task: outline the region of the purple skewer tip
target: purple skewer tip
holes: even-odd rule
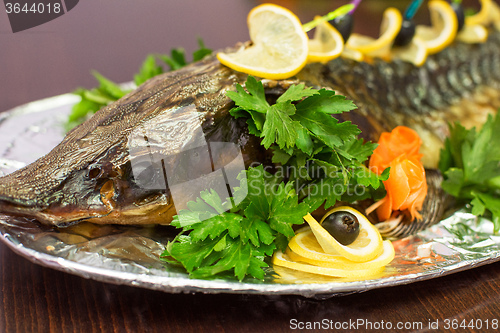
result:
[[[351,3],[352,4],[355,6],[349,13],[351,15],[352,15],[358,6],[361,2],[363,0],[352,0]]]

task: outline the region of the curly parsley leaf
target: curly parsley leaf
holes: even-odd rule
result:
[[[357,108],[351,100],[347,100],[344,96],[336,95],[334,91],[324,89],[320,89],[316,97],[302,101],[299,108],[303,110],[314,110],[314,112],[330,114],[339,114],[343,112],[347,112],[353,110]]]
[[[240,280],[249,275],[262,280],[264,274],[263,267],[267,267],[264,258],[272,255],[277,246],[286,246],[288,239],[294,235],[291,225],[303,223],[302,216],[307,214],[309,207],[304,203],[299,203],[292,183],[285,184],[259,166],[246,171],[246,177],[240,177],[240,188],[247,187],[249,193],[240,204],[230,209],[228,197],[223,199],[214,191],[203,191],[198,199],[187,204],[188,209],[180,211],[171,224],[183,232],[167,245],[162,258],[168,262],[174,260],[182,264],[193,278],[208,278],[223,272],[231,272]]]
[[[241,281],[246,275],[250,275],[258,279],[263,279],[264,275],[263,267],[268,267],[268,264],[264,262],[261,252],[252,247],[249,243],[245,243],[239,242],[233,239],[230,239],[222,251],[213,258],[214,264],[204,266],[192,271],[189,277],[196,278],[211,278],[220,273],[231,270],[234,271],[234,275]]]
[[[305,84],[301,84],[297,85],[292,85],[277,99],[277,103],[282,103],[300,101],[305,98],[308,97],[318,94],[317,90],[315,90],[311,88],[305,88]]]
[[[98,87],[90,90],[79,88],[73,93],[81,97],[81,101],[73,106],[72,110],[65,125],[66,130],[69,130],[82,122],[90,114],[92,114],[109,104],[124,96],[128,91],[122,90],[120,86],[95,71],[91,71],[93,75],[99,83]]]
[[[482,128],[478,132],[475,128],[468,130],[458,124],[450,125],[450,135],[445,142],[445,146],[441,151],[439,167],[444,176],[442,187],[448,193],[465,203],[470,202],[472,206],[472,212],[479,216],[491,217],[495,232],[500,231],[500,183],[500,134],[500,112],[494,117],[490,115]]]
[[[340,123],[328,113],[320,112],[313,108],[303,107],[300,102],[297,106],[297,111],[293,118],[312,133],[312,134],[323,142],[332,149],[343,144],[344,141],[356,137],[360,132],[356,125],[349,122],[344,122]],[[315,99],[315,97],[311,97],[308,99]],[[307,98],[304,102],[307,102]]]
[[[261,137],[263,137],[262,143],[267,150],[272,144],[276,143],[281,148],[285,148],[293,147],[298,137],[298,133],[302,128],[300,122],[292,120],[290,116],[294,114],[296,108],[290,103],[280,103],[269,107],[266,113],[266,120],[263,125]]]
[[[246,82],[246,86],[248,93],[245,90],[241,85],[237,84],[236,87],[236,92],[230,91],[226,93],[240,108],[247,111],[251,116],[255,112],[262,113],[266,113],[270,106],[266,99],[263,85],[259,82],[253,77],[249,76]],[[260,126],[255,126],[258,128]]]
[[[336,149],[340,154],[348,159],[355,160],[361,163],[369,159],[368,158],[372,155],[373,151],[377,146],[377,144],[370,142],[366,142],[362,139],[357,139],[356,138],[343,142],[345,143]]]
[[[199,242],[194,242],[189,235],[180,235],[175,238],[175,243],[171,243],[167,244],[167,250],[162,254],[171,256],[181,263],[188,271],[192,271],[195,267],[199,267],[204,260],[213,252],[216,245],[220,240],[219,237],[213,240],[209,239],[203,243]]]
[[[134,75],[134,82],[136,86],[139,86],[151,78],[155,76],[163,73],[163,66],[157,65],[155,55],[148,55],[142,65],[138,73]]]
[[[297,131],[297,137],[296,144],[297,148],[301,150],[304,153],[309,156],[313,155],[314,147],[314,143],[312,138],[311,135],[308,130],[302,127]]]
[[[294,224],[303,224],[303,217],[309,212],[309,205],[302,203],[298,205],[298,199],[296,195],[295,190],[293,187],[293,182],[289,182],[285,185],[282,181],[278,187],[270,190],[274,191],[272,197],[268,195],[268,201],[270,201],[270,207],[268,219],[271,228],[281,234],[290,238],[294,236],[294,232],[291,225]]]
[[[241,225],[241,237],[242,241],[246,242],[251,241],[252,244],[257,247],[262,243],[268,245],[272,244],[275,238],[272,230],[269,224],[258,219],[248,218],[243,218]]]
[[[171,50],[171,54],[169,55],[160,55],[158,56],[164,63],[168,65],[170,70],[173,71],[181,68],[187,65],[187,62],[185,58],[185,50],[182,48],[175,48]]]
[[[210,239],[214,239],[219,236],[226,230],[231,237],[235,237],[239,235],[240,231],[240,224],[243,218],[241,215],[229,213],[225,213],[209,219],[204,223],[199,223],[194,226],[190,235],[194,241],[201,241],[205,240],[210,235]]]
[[[204,42],[202,38],[198,38],[198,48],[197,50],[193,52],[193,62],[195,62],[201,60],[212,53],[213,51],[205,46]]]
[[[262,138],[261,144],[266,148],[271,148],[273,152],[272,161],[300,172],[290,176],[290,179],[296,181],[299,188],[305,188],[300,197],[309,196],[308,203],[315,207],[326,201],[328,206],[345,196],[346,184],[359,185],[367,188],[363,195],[348,196],[351,199],[365,197],[380,187],[383,178],[368,170],[364,177],[353,177],[353,171],[362,168],[377,145],[358,138],[360,131],[357,126],[348,121],[340,122],[333,116],[356,108],[353,102],[326,89],[317,90],[306,88],[304,84],[292,85],[271,105],[267,102],[263,84],[250,75],[244,87],[236,84],[236,90],[226,93],[237,105],[229,112],[236,117],[246,117],[250,133]],[[322,162],[339,170],[332,179],[324,175],[308,172],[312,165],[320,166]],[[336,185],[340,192],[336,195],[328,195],[321,189]]]
[[[100,85],[98,89],[104,94],[108,94],[110,98],[114,99],[118,99],[122,97],[126,94],[126,91],[123,91],[119,85],[106,78],[100,74],[96,71],[91,71],[94,76],[98,81]]]

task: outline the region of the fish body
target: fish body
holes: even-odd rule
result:
[[[300,73],[306,80],[316,76],[315,85],[329,87],[353,100],[359,109],[346,115],[361,128],[367,139],[377,141],[381,132],[390,130],[399,125],[404,125],[416,130],[424,141],[421,151],[424,155],[423,162],[426,167],[435,168],[439,159],[439,151],[445,139],[449,133],[448,124],[458,121],[465,127],[481,126],[486,120],[488,114],[495,113],[500,106],[500,32],[492,29],[487,42],[478,44],[467,44],[458,42],[438,53],[430,56],[421,68],[402,61],[387,62],[378,60],[371,64],[344,59],[335,60],[325,65],[313,64]],[[317,71],[322,75],[313,75]]]
[[[232,117],[228,111],[235,105],[226,95],[227,90],[235,90],[236,84],[244,84],[247,76],[227,68],[211,57],[176,71],[154,77],[121,99],[98,111],[91,119],[69,132],[60,144],[49,153],[33,163],[0,179],[0,212],[33,217],[44,224],[63,226],[86,220],[94,223],[143,224],[168,224],[183,204],[174,203],[173,192],[183,188],[182,180],[196,187],[196,176],[210,174],[239,157],[244,168],[255,162],[271,165],[271,154],[260,145],[260,139],[249,134],[244,120]],[[429,57],[426,64],[421,67],[398,61],[389,63],[379,60],[367,64],[339,58],[327,64],[309,64],[294,79],[283,81],[263,81],[268,97],[279,96],[293,83],[304,83],[308,86],[330,88],[352,99],[359,108],[339,117],[359,125],[365,139],[377,140],[381,132],[390,130],[398,125],[405,125],[415,129],[424,141],[423,150],[426,166],[435,168],[440,147],[448,132],[448,121],[459,121],[469,126],[480,125],[500,104],[500,32],[492,31],[486,43],[471,45],[457,42],[438,54]],[[427,224],[441,217],[440,203],[443,196],[434,172],[427,181],[432,187],[422,214]],[[207,165],[200,156],[208,153],[213,161]],[[178,180],[167,177],[172,170],[181,175]],[[163,156],[173,156],[167,163]],[[177,202],[187,202],[187,197]]]

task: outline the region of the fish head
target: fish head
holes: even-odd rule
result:
[[[61,143],[46,155],[31,164],[0,179],[0,213],[15,214],[34,218],[46,225],[63,226],[85,221],[102,224],[169,224],[176,212],[187,207],[187,203],[198,198],[202,190],[217,189],[222,199],[232,195],[231,191],[240,185],[238,175],[255,160],[271,165],[271,154],[260,145],[260,138],[250,135],[244,118],[235,119],[228,112],[235,105],[226,95],[227,91],[235,88],[235,82],[243,82],[245,76],[237,75],[214,59],[199,62],[178,71],[157,76],[143,84],[134,91],[97,112],[93,117],[67,134]]]
[[[50,153],[26,167],[0,179],[0,212],[9,213],[32,217],[45,224],[60,226],[70,225],[84,220],[101,224],[168,224],[180,209],[187,208],[187,202],[195,200],[203,190],[216,190],[222,199],[232,196],[232,191],[240,185],[240,175],[250,161],[255,161],[259,146],[258,140],[249,135],[243,123],[233,124],[241,121],[228,116],[211,117],[199,112],[195,105],[190,104],[171,108],[143,121],[132,128],[120,132],[120,136],[113,138],[102,137],[113,132],[104,127],[98,127],[92,133],[77,139],[72,139],[77,134],[71,133]]]
[[[155,204],[162,207],[161,211],[166,212],[172,209],[165,186],[162,191],[154,190],[136,185],[132,173],[130,160],[127,153],[115,146],[96,158],[84,150],[80,150],[76,154],[67,152],[64,165],[54,168],[50,156],[45,156],[32,164],[0,179],[0,212],[34,218],[44,224],[64,226],[84,220],[101,223],[120,223],[120,214],[127,212],[138,216],[138,224],[143,223],[141,216]],[[148,175],[153,179],[154,175]]]

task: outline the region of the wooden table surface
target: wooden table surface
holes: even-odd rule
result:
[[[500,317],[500,264],[496,263],[435,279],[403,286],[373,290],[363,293],[321,300],[292,296],[270,296],[182,294],[172,294],[96,282],[36,265],[15,254],[4,245],[0,243],[0,332],[214,332],[287,332],[312,322],[351,324],[344,331],[356,331],[352,323],[363,319],[375,328],[391,323],[394,331],[433,331],[428,324],[438,321],[441,330],[448,320],[449,324],[474,321],[494,328]],[[71,11],[55,20],[24,32],[12,33],[5,12],[0,11],[0,112],[33,100],[68,92],[79,86],[90,88],[95,84],[89,73],[92,68],[119,82],[128,81],[148,52],[166,53],[172,47],[183,46],[189,51],[195,50],[197,37],[202,36],[208,46],[217,49],[248,38],[245,22],[246,14],[258,1],[191,0],[177,1],[87,0],[81,2]],[[324,13],[345,1],[282,1],[277,2],[299,12],[302,20],[308,20],[316,13]],[[367,2],[360,15],[365,17],[356,28],[368,30],[380,22],[380,15],[374,15],[374,2]],[[377,1],[377,7],[395,3],[401,8],[410,1]],[[396,330],[398,323],[405,325],[408,329]],[[481,331],[476,329],[459,329],[457,331]],[[359,332],[370,326],[359,326]]]

